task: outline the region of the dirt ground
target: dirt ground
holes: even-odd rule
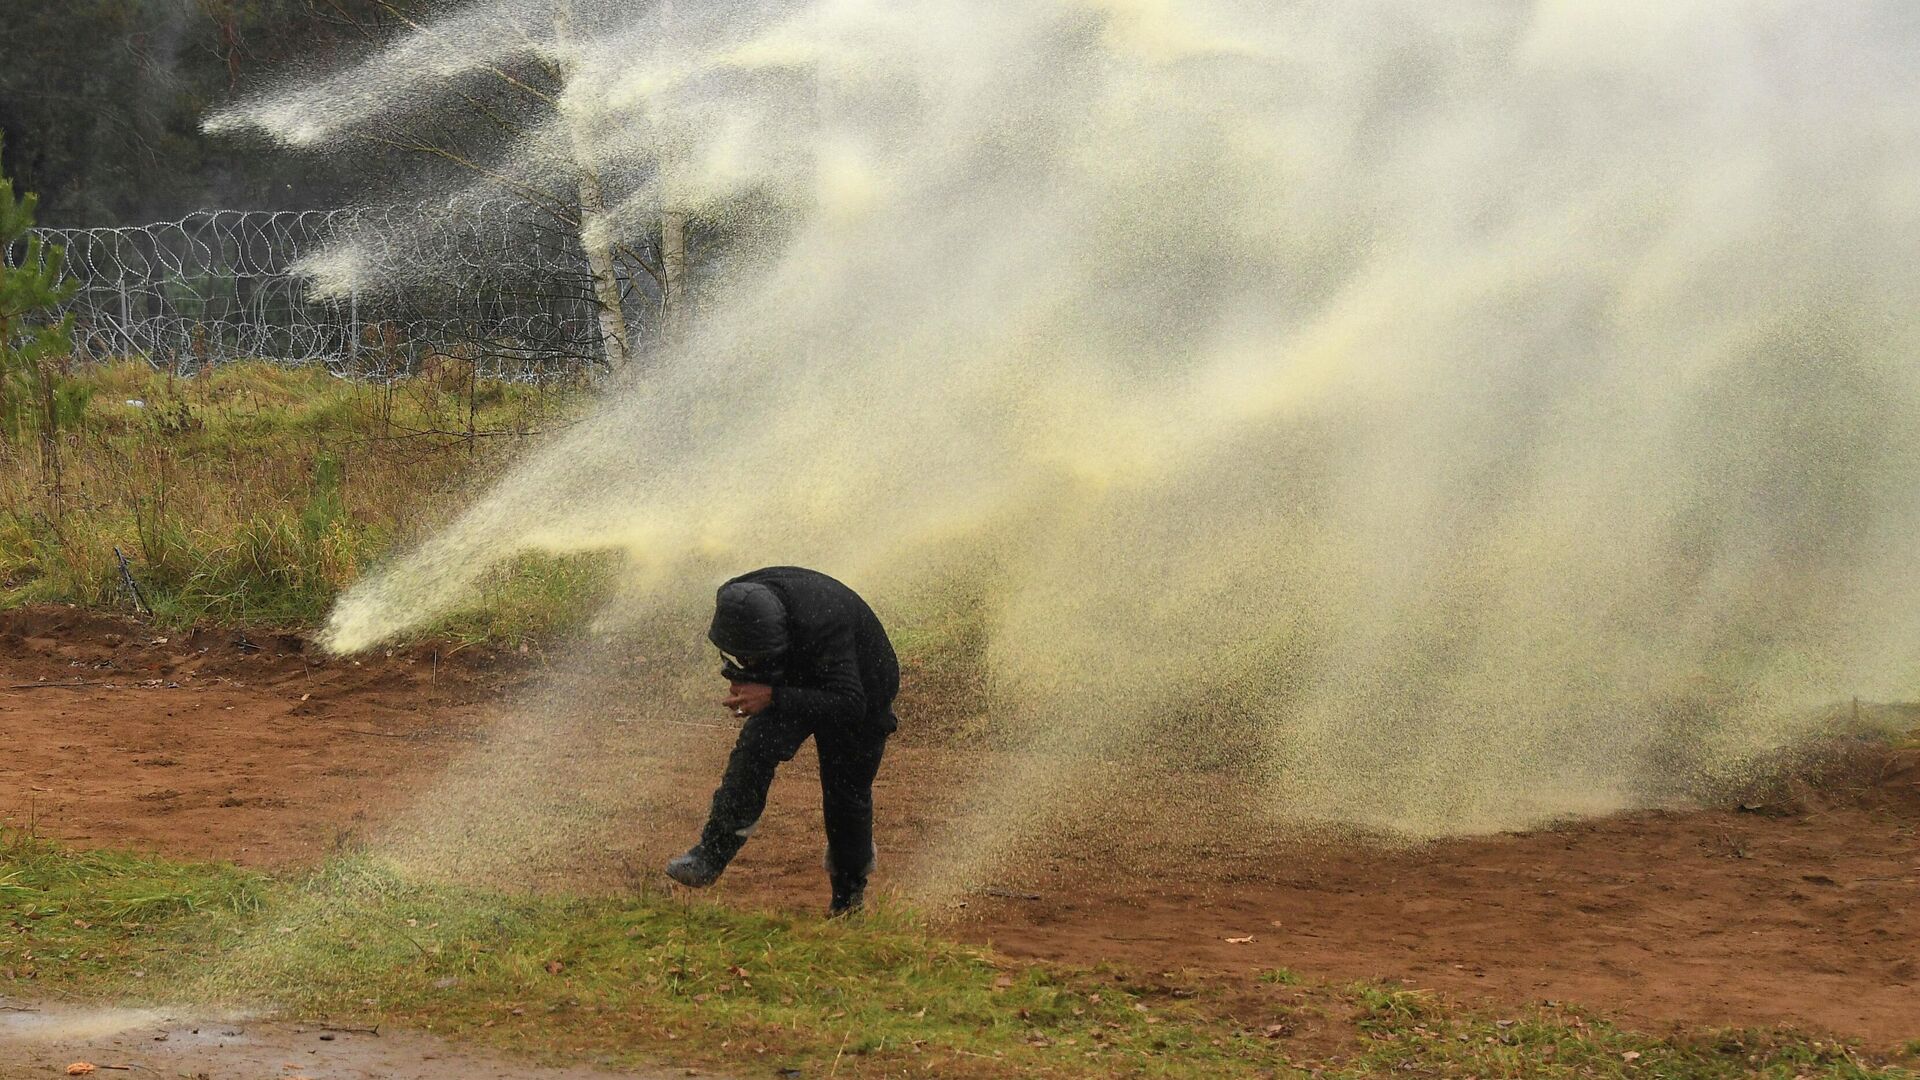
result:
[[[1468,1000],[1510,1005],[1546,999],[1587,1006],[1657,1033],[1673,1026],[1795,1026],[1884,1048],[1920,1035],[1920,760],[1893,755],[1844,797],[1802,798],[1777,808],[1641,812],[1529,832],[1388,850],[1194,835],[1190,822],[1107,822],[1126,845],[1063,845],[1036,855],[1000,886],[949,905],[956,932],[1013,954],[1082,963],[1115,961],[1146,973],[1178,970],[1253,988],[1256,973],[1281,966],[1317,979],[1396,979]],[[656,888],[652,867],[692,839],[731,734],[724,723],[688,722],[664,742],[620,721],[620,702],[577,696],[567,718],[502,724],[499,709],[542,679],[540,658],[422,649],[354,661],[318,660],[298,637],[205,632],[162,638],[126,623],[56,608],[0,616],[0,816],[57,838],[280,867],[310,863],[399,821],[484,820],[524,779],[486,772],[501,757],[531,762],[549,799],[587,824],[540,826],[568,833],[569,869],[618,887]],[[726,902],[812,908],[824,902],[815,775],[804,752],[779,780],[762,831],[717,891]],[[994,765],[978,756],[902,738],[875,788],[883,880],[926,859],[950,822],[952,792]],[[460,773],[495,801],[424,815]],[[614,797],[630,774],[640,795]]]

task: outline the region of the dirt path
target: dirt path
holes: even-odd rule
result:
[[[958,931],[1016,955],[1205,972],[1257,989],[1254,973],[1279,966],[1323,979],[1391,978],[1497,1004],[1549,999],[1581,1003],[1644,1026],[1792,1024],[1885,1046],[1920,1036],[1920,764],[1897,758],[1856,797],[1770,814],[1709,811],[1634,814],[1526,834],[1450,842],[1407,851],[1314,847],[1255,834],[1217,835],[1159,810],[1134,820],[1103,819],[1104,841],[1035,852],[995,895],[974,895],[953,911]],[[120,623],[47,610],[0,616],[0,687],[0,713],[0,815],[65,839],[280,866],[315,862],[336,845],[398,827],[470,857],[506,844],[499,830],[521,827],[550,859],[515,857],[530,873],[618,888],[658,881],[651,869],[692,838],[730,736],[725,727],[628,724],[633,703],[569,691],[566,712],[507,722],[498,715],[535,675],[498,657],[419,653],[319,664],[292,638],[241,643],[227,633],[156,642]],[[760,834],[717,891],[726,901],[812,908],[824,902],[815,774],[804,755],[782,773]],[[946,797],[994,762],[908,738],[892,749],[876,790],[883,879],[898,880],[930,858],[950,810]]]
[[[91,1076],[282,1077],[294,1080],[532,1080],[659,1080],[709,1074],[682,1068],[613,1073],[584,1068],[542,1068],[453,1046],[432,1037],[415,1033],[331,1029],[234,1017],[178,1015],[163,1009],[105,1009],[0,1001],[0,1080],[25,1080],[64,1075],[68,1066],[79,1061],[97,1066]]]

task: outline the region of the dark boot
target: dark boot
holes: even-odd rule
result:
[[[687,852],[670,860],[664,869],[667,876],[679,884],[692,888],[702,888],[712,884],[719,878],[724,868],[724,864],[710,855],[702,845],[697,844]]]
[[[836,870],[830,853],[826,861],[831,891],[831,898],[828,917],[835,918],[863,911],[865,890],[877,857],[877,850],[869,843],[867,862],[858,870],[851,872]]]
[[[829,918],[837,918],[860,913],[864,908],[864,882],[858,885],[849,887],[835,886],[828,915]]]

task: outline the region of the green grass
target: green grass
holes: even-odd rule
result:
[[[336,379],[323,370],[253,363],[227,365],[192,378],[178,378],[132,363],[83,369],[71,376],[57,474],[47,471],[32,433],[0,435],[0,606],[53,601],[131,612],[133,601],[123,589],[115,548],[127,555],[135,579],[162,626],[207,623],[308,627],[319,622],[341,589],[407,541],[434,527],[551,425],[564,423],[582,401],[582,393],[441,375],[381,384]],[[525,559],[497,575],[476,612],[427,632],[467,639],[520,640],[565,629],[591,607],[589,594],[603,583],[605,559]]]
[[[1623,1030],[1574,1008],[1551,1005],[1516,1011],[1500,1017],[1449,1008],[1422,991],[1359,984],[1349,989],[1357,1001],[1367,1048],[1349,1066],[1359,1074],[1567,1078],[1605,1077],[1674,1079],[1743,1076],[1796,1080],[1912,1076],[1902,1068],[1868,1063],[1854,1049],[1837,1042],[1811,1039],[1779,1031],[1704,1031],[1658,1041]]]
[[[1022,964],[938,936],[909,912],[884,909],[856,923],[734,909],[653,893],[622,897],[530,896],[409,882],[367,856],[343,856],[308,874],[285,877],[121,853],[73,851],[11,833],[0,840],[0,895],[8,931],[0,941],[0,993],[180,1003],[269,1005],[296,1019],[417,1027],[548,1057],[616,1066],[668,1059],[761,1076],[785,1067],[852,1077],[902,1074],[1221,1077],[1293,1075],[1315,1068],[1330,1076],[1771,1077],[1903,1077],[1907,1072],[1869,1064],[1848,1048],[1783,1034],[1720,1033],[1652,1040],[1565,1008],[1542,1007],[1504,1015],[1457,1007],[1424,992],[1367,984],[1335,989],[1282,982],[1249,1018],[1245,999],[1216,981]],[[1336,1044],[1296,1045],[1281,1031],[1305,1016],[1332,1017]]]

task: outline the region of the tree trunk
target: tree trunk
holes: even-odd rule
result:
[[[578,184],[581,218],[580,240],[587,259],[599,325],[603,355],[609,367],[617,370],[625,367],[631,358],[628,327],[621,298],[621,289],[609,240],[592,225],[605,213],[604,199],[598,178],[591,170],[583,167]]]
[[[661,263],[663,283],[663,323],[669,337],[676,336],[685,322],[686,280],[687,261],[686,250],[688,215],[682,212],[664,211],[662,215],[661,250]]]
[[[611,239],[596,227],[606,213],[605,196],[598,176],[591,162],[589,134],[581,129],[580,119],[563,114],[578,175],[579,239],[587,261],[600,335],[602,355],[611,370],[623,369],[631,358],[631,346]],[[571,83],[576,62],[571,43],[571,0],[555,0],[553,29],[555,53],[562,78]]]

